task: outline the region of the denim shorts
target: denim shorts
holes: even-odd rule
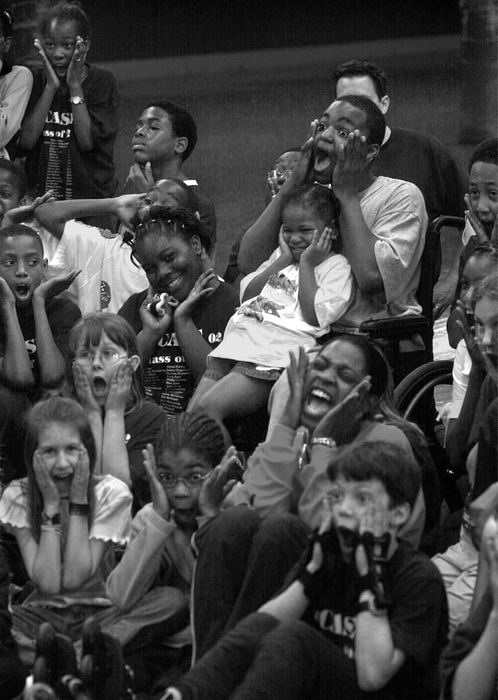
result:
[[[207,368],[204,376],[217,381],[233,371],[249,377],[266,381],[274,382],[280,377],[282,370],[271,368],[264,368],[249,362],[238,361],[222,358],[207,356]]]

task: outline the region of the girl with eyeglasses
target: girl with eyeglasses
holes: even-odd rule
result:
[[[144,400],[142,389],[142,376],[140,359],[133,330],[123,318],[111,313],[95,313],[86,316],[73,327],[69,338],[68,349],[69,367],[68,376],[72,392],[84,409],[90,422],[96,445],[96,474],[110,474],[119,478],[132,487],[135,507],[139,507],[150,500],[142,460],[142,449],[154,439],[165,418],[164,412],[154,403]]]
[[[230,477],[239,466],[234,446],[226,447],[223,430],[217,422],[203,413],[179,413],[164,423],[153,445],[149,443],[143,451],[144,466],[150,486],[152,501],[143,507],[133,519],[131,538],[122,558],[107,580],[107,595],[117,608],[127,612],[129,625],[118,638],[124,646],[125,660],[141,673],[135,673],[135,680],[152,687],[151,669],[147,667],[147,651],[145,643],[140,652],[128,640],[133,631],[137,633],[137,625],[142,629],[141,638],[153,646],[158,657],[157,640],[162,642],[161,656],[164,661],[166,645],[191,645],[188,611],[193,573],[194,556],[191,544],[192,534],[209,526],[209,521],[219,513],[222,500],[235,482]],[[184,657],[183,661],[188,665],[189,659]]]
[[[30,70],[26,66],[12,65],[8,58],[8,53],[11,47],[12,39],[12,16],[9,11],[0,9],[0,158],[15,158],[15,153],[17,141],[16,137],[18,134],[31,92],[33,80]]]

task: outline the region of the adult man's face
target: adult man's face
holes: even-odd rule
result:
[[[336,86],[336,97],[339,98],[345,95],[354,95],[366,97],[376,104],[384,115],[388,111],[390,102],[389,98],[386,94],[380,98],[377,93],[374,82],[370,76],[365,75],[363,76],[344,76],[339,79]]]
[[[162,161],[167,162],[173,159],[177,155],[181,140],[174,133],[168,113],[161,108],[152,106],[147,108],[138,119],[132,141],[132,149],[135,162],[141,165],[150,162]]]
[[[329,106],[320,119],[317,130],[318,136],[314,148],[314,177],[316,181],[325,184],[331,183],[334,169],[340,149],[345,146],[349,136],[353,131],[358,130],[361,135],[368,136],[365,112],[345,101],[335,101]]]

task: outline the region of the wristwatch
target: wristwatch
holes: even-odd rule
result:
[[[71,96],[69,99],[72,104],[76,105],[81,104],[85,102],[85,98],[82,96],[77,95],[75,96]]]
[[[55,513],[55,514],[51,516],[44,512],[42,512],[41,517],[41,525],[57,526],[61,524],[61,518],[59,513]]]

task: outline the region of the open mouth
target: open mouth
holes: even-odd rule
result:
[[[107,391],[107,384],[106,380],[102,377],[98,376],[93,378],[92,382],[93,388],[93,392],[96,397],[101,397],[106,395]]]
[[[15,293],[18,299],[22,301],[28,300],[30,296],[30,285],[27,283],[18,283],[15,288]]]
[[[316,387],[310,389],[306,395],[305,404],[306,413],[316,416],[322,416],[330,410],[334,405],[334,401],[330,394],[322,389]]]

